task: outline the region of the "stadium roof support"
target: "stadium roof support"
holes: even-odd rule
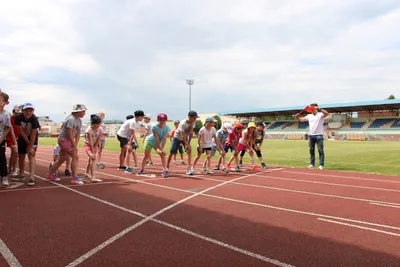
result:
[[[400,111],[400,100],[395,99],[393,100],[370,101],[368,102],[351,102],[347,103],[325,104],[319,104],[319,108],[320,107],[326,110],[331,113],[344,113],[361,112],[396,111]],[[303,106],[285,107],[281,108],[259,109],[250,110],[232,111],[219,112],[218,115],[227,115],[241,117],[249,117],[272,116],[282,116],[293,115],[302,110],[307,104]]]

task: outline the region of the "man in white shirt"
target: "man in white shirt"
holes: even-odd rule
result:
[[[319,108],[317,104],[314,103],[310,105],[313,109],[310,114],[306,116],[301,118],[300,115],[301,113],[296,114],[297,119],[301,122],[307,122],[308,120],[309,126],[309,134],[308,138],[309,142],[310,162],[309,169],[314,168],[315,164],[315,144],[317,144],[317,148],[319,153],[319,165],[318,169],[323,171],[324,167],[324,148],[323,144],[324,136],[324,131],[323,126],[324,122],[324,118],[330,114],[326,110]]]

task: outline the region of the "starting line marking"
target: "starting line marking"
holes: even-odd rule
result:
[[[389,235],[397,236],[400,237],[400,234],[386,231],[373,228],[356,225],[342,222],[331,220],[321,218],[317,218],[318,220],[332,223],[347,226],[357,228],[370,231],[377,232]]]
[[[1,238],[0,240],[0,254],[4,257],[8,264],[12,267],[22,267],[22,266],[14,255],[2,240]]]

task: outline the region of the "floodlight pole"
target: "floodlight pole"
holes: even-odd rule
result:
[[[194,83],[194,79],[186,79],[186,82],[189,86],[189,111],[191,111],[191,87]]]

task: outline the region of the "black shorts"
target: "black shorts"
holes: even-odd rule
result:
[[[210,152],[212,149],[212,147],[203,148],[201,152],[199,147],[197,147],[197,152],[200,153],[204,153],[204,152],[209,150]]]
[[[28,145],[24,139],[20,136],[19,136],[17,140],[18,148],[18,154],[21,155],[26,155],[27,153],[27,147]],[[33,147],[35,150],[36,151],[38,143],[38,139],[36,137]]]
[[[118,141],[119,139],[120,144],[120,148],[121,148],[127,145],[128,143],[128,139],[120,136],[118,134],[117,137]]]

